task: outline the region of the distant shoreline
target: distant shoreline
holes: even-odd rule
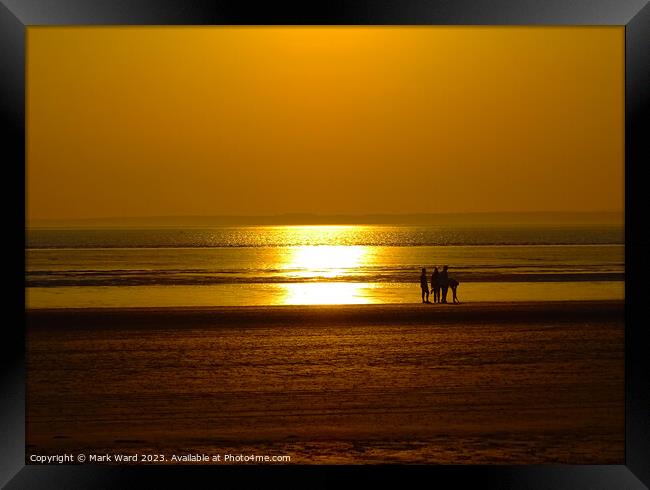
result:
[[[478,212],[456,213],[370,214],[348,215],[335,214],[325,215],[302,213],[292,213],[273,215],[247,216],[230,215],[218,216],[162,216],[140,217],[117,217],[66,219],[30,219],[26,224],[26,229],[97,228],[115,228],[225,226],[299,225],[303,226],[316,225],[460,225],[480,224],[509,225],[541,225],[545,224],[584,225],[613,225],[624,226],[624,211],[584,212],[541,212]]]

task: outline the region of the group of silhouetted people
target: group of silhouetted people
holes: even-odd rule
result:
[[[433,291],[434,303],[438,303],[447,304],[447,299],[448,289],[451,288],[453,297],[452,298],[453,303],[459,303],[457,295],[457,288],[459,283],[456,279],[448,277],[448,267],[446,264],[440,272],[435,266],[431,277],[431,293]],[[420,283],[422,294],[422,303],[430,303],[429,298],[430,291],[428,285],[428,280],[426,270],[426,268],[422,268],[420,279]]]

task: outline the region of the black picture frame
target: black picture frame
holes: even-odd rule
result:
[[[650,371],[643,338],[649,315],[644,303],[642,277],[648,271],[650,244],[644,236],[644,164],[650,161],[646,134],[650,85],[650,7],[645,0],[501,0],[483,1],[461,0],[365,0],[316,0],[298,5],[270,2],[257,4],[247,1],[167,0],[0,0],[0,109],[4,139],[3,151],[6,221],[16,260],[10,258],[6,274],[15,286],[8,288],[6,307],[15,321],[5,321],[2,333],[2,393],[0,433],[0,484],[10,488],[109,488],[152,487],[159,477],[169,484],[188,485],[188,478],[209,477],[217,485],[222,477],[237,478],[267,476],[309,478],[312,486],[380,477],[417,478],[422,482],[464,484],[498,488],[609,489],[650,487]],[[626,424],[624,465],[381,467],[336,467],[332,473],[319,466],[319,480],[313,480],[313,468],[296,466],[260,467],[247,466],[173,467],[47,466],[25,465],[25,338],[24,331],[25,309],[24,282],[25,278],[24,255],[25,208],[15,201],[25,195],[25,28],[38,25],[266,25],[370,25],[625,25],[625,255],[626,277],[625,299]]]

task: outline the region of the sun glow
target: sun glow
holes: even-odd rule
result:
[[[315,283],[290,283],[282,285],[285,295],[282,300],[282,304],[289,305],[295,305],[318,304],[322,305],[333,304],[368,304],[377,302],[370,292],[374,285],[365,283],[323,282]]]
[[[354,270],[366,262],[367,248],[362,246],[301,246],[294,249],[289,261],[286,265],[286,269],[290,270],[292,276],[304,278],[325,278],[330,279],[345,276],[350,270]]]
[[[309,281],[283,284],[284,294],[282,304],[360,304],[373,302],[367,290],[370,285],[363,283],[349,283],[338,280],[358,271],[359,267],[364,265],[370,260],[367,247],[359,246],[335,245],[305,245],[292,248],[286,262],[283,267],[288,276]],[[309,234],[320,233],[335,233],[343,234],[350,231],[347,227],[343,229],[334,229],[330,227],[325,227],[315,230],[310,227]]]

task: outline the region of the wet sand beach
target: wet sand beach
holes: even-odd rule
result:
[[[624,311],[623,301],[582,301],[444,305],[381,305],[27,310],[27,454],[93,453],[166,454],[200,453],[225,454],[289,455],[292,463],[325,464],[329,463],[522,464],[555,463],[622,464],[624,459]]]

